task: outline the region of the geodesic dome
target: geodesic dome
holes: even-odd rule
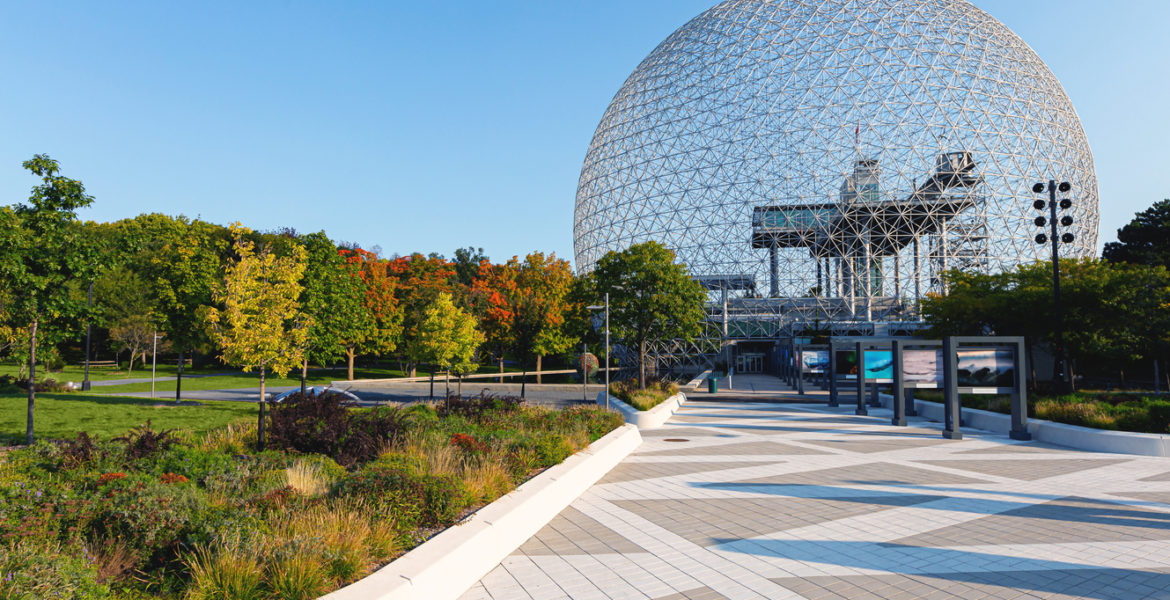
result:
[[[857,315],[858,297],[885,307],[895,319],[909,301],[940,287],[939,272],[952,268],[994,272],[1048,256],[1049,248],[1033,241],[1044,229],[1035,224],[1033,182],[1070,181],[1073,225],[1061,228],[1076,238],[1061,249],[1062,256],[1091,256],[1095,253],[1098,223],[1097,183],[1090,149],[1079,120],[1063,88],[1039,57],[1003,24],[963,0],[728,0],[706,11],[673,33],[646,57],[620,88],[600,121],[582,167],[575,207],[574,242],[577,270],[587,273],[605,252],[652,239],[669,246],[709,288],[750,297],[803,298],[832,313]]]

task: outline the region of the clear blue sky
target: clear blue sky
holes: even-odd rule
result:
[[[334,239],[381,247],[384,254],[436,251],[449,256],[457,246],[481,245],[494,260],[539,249],[572,259],[572,208],[579,170],[591,135],[611,97],[640,60],[669,33],[711,5],[715,0],[495,0],[488,2],[9,2],[0,11],[0,204],[22,201],[35,181],[18,166],[36,152],[61,160],[66,175],[81,179],[98,201],[82,214],[86,219],[113,220],[145,212],[180,213],[222,223],[238,220],[259,230],[290,226],[302,231],[324,230]],[[1037,51],[1063,83],[1084,122],[1100,179],[1102,244],[1138,211],[1170,194],[1170,1],[976,0],[976,4],[1009,26]]]

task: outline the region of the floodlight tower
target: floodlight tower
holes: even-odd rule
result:
[[[1058,392],[1066,393],[1072,390],[1072,383],[1068,376],[1063,338],[1063,325],[1060,288],[1059,246],[1063,244],[1071,244],[1075,239],[1074,233],[1068,232],[1058,235],[1057,202],[1056,196],[1057,190],[1063,194],[1071,191],[1071,184],[1066,181],[1059,184],[1050,179],[1047,186],[1043,183],[1035,183],[1032,188],[1033,193],[1042,193],[1047,189],[1049,196],[1049,201],[1038,199],[1033,203],[1035,210],[1049,210],[1049,217],[1039,216],[1033,220],[1038,227],[1050,226],[1050,237],[1044,233],[1037,234],[1034,239],[1037,244],[1051,243],[1051,250],[1053,274],[1054,312],[1056,323],[1056,359],[1054,365],[1054,377]],[[1073,216],[1065,215],[1059,219],[1059,226],[1068,227],[1074,223]],[[1072,205],[1071,199],[1065,198],[1059,201],[1060,211],[1068,210]]]

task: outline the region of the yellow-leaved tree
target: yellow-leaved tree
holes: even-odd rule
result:
[[[418,343],[421,358],[425,361],[447,373],[449,394],[449,377],[452,370],[461,375],[476,370],[478,366],[475,361],[476,350],[486,339],[476,326],[476,321],[474,317],[453,304],[451,293],[442,293],[425,310],[425,315],[419,329]]]
[[[258,421],[258,442],[263,449],[265,435],[266,399],[266,374],[269,369],[283,377],[302,360],[310,320],[300,312],[298,300],[302,289],[301,279],[305,269],[305,251],[302,246],[291,245],[288,256],[276,256],[267,245],[258,248],[246,238],[252,231],[237,223],[231,226],[236,260],[226,265],[224,281],[213,290],[213,298],[220,308],[210,308],[206,315],[211,337],[221,349],[221,359],[226,365],[240,366],[245,373],[258,368],[260,375],[260,407]]]

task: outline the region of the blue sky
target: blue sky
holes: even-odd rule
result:
[[[349,3],[254,2],[82,2],[6,3],[0,14],[0,204],[22,201],[35,181],[18,166],[36,152],[61,160],[66,175],[81,179],[97,200],[83,217],[111,221],[143,212],[180,213],[222,223],[238,220],[259,230],[290,226],[302,231],[324,230],[334,239],[381,247],[384,254],[436,251],[449,256],[457,246],[482,246],[494,260],[539,249],[572,259],[572,207],[579,170],[594,129],[611,97],[634,67],[656,44],[715,0],[513,1],[483,2],[389,2]],[[975,0],[1029,43],[1062,81],[1082,119],[1095,157],[1101,193],[1101,243],[1115,239],[1115,231],[1137,212],[1170,195],[1170,115],[1170,2],[1136,1]]]

